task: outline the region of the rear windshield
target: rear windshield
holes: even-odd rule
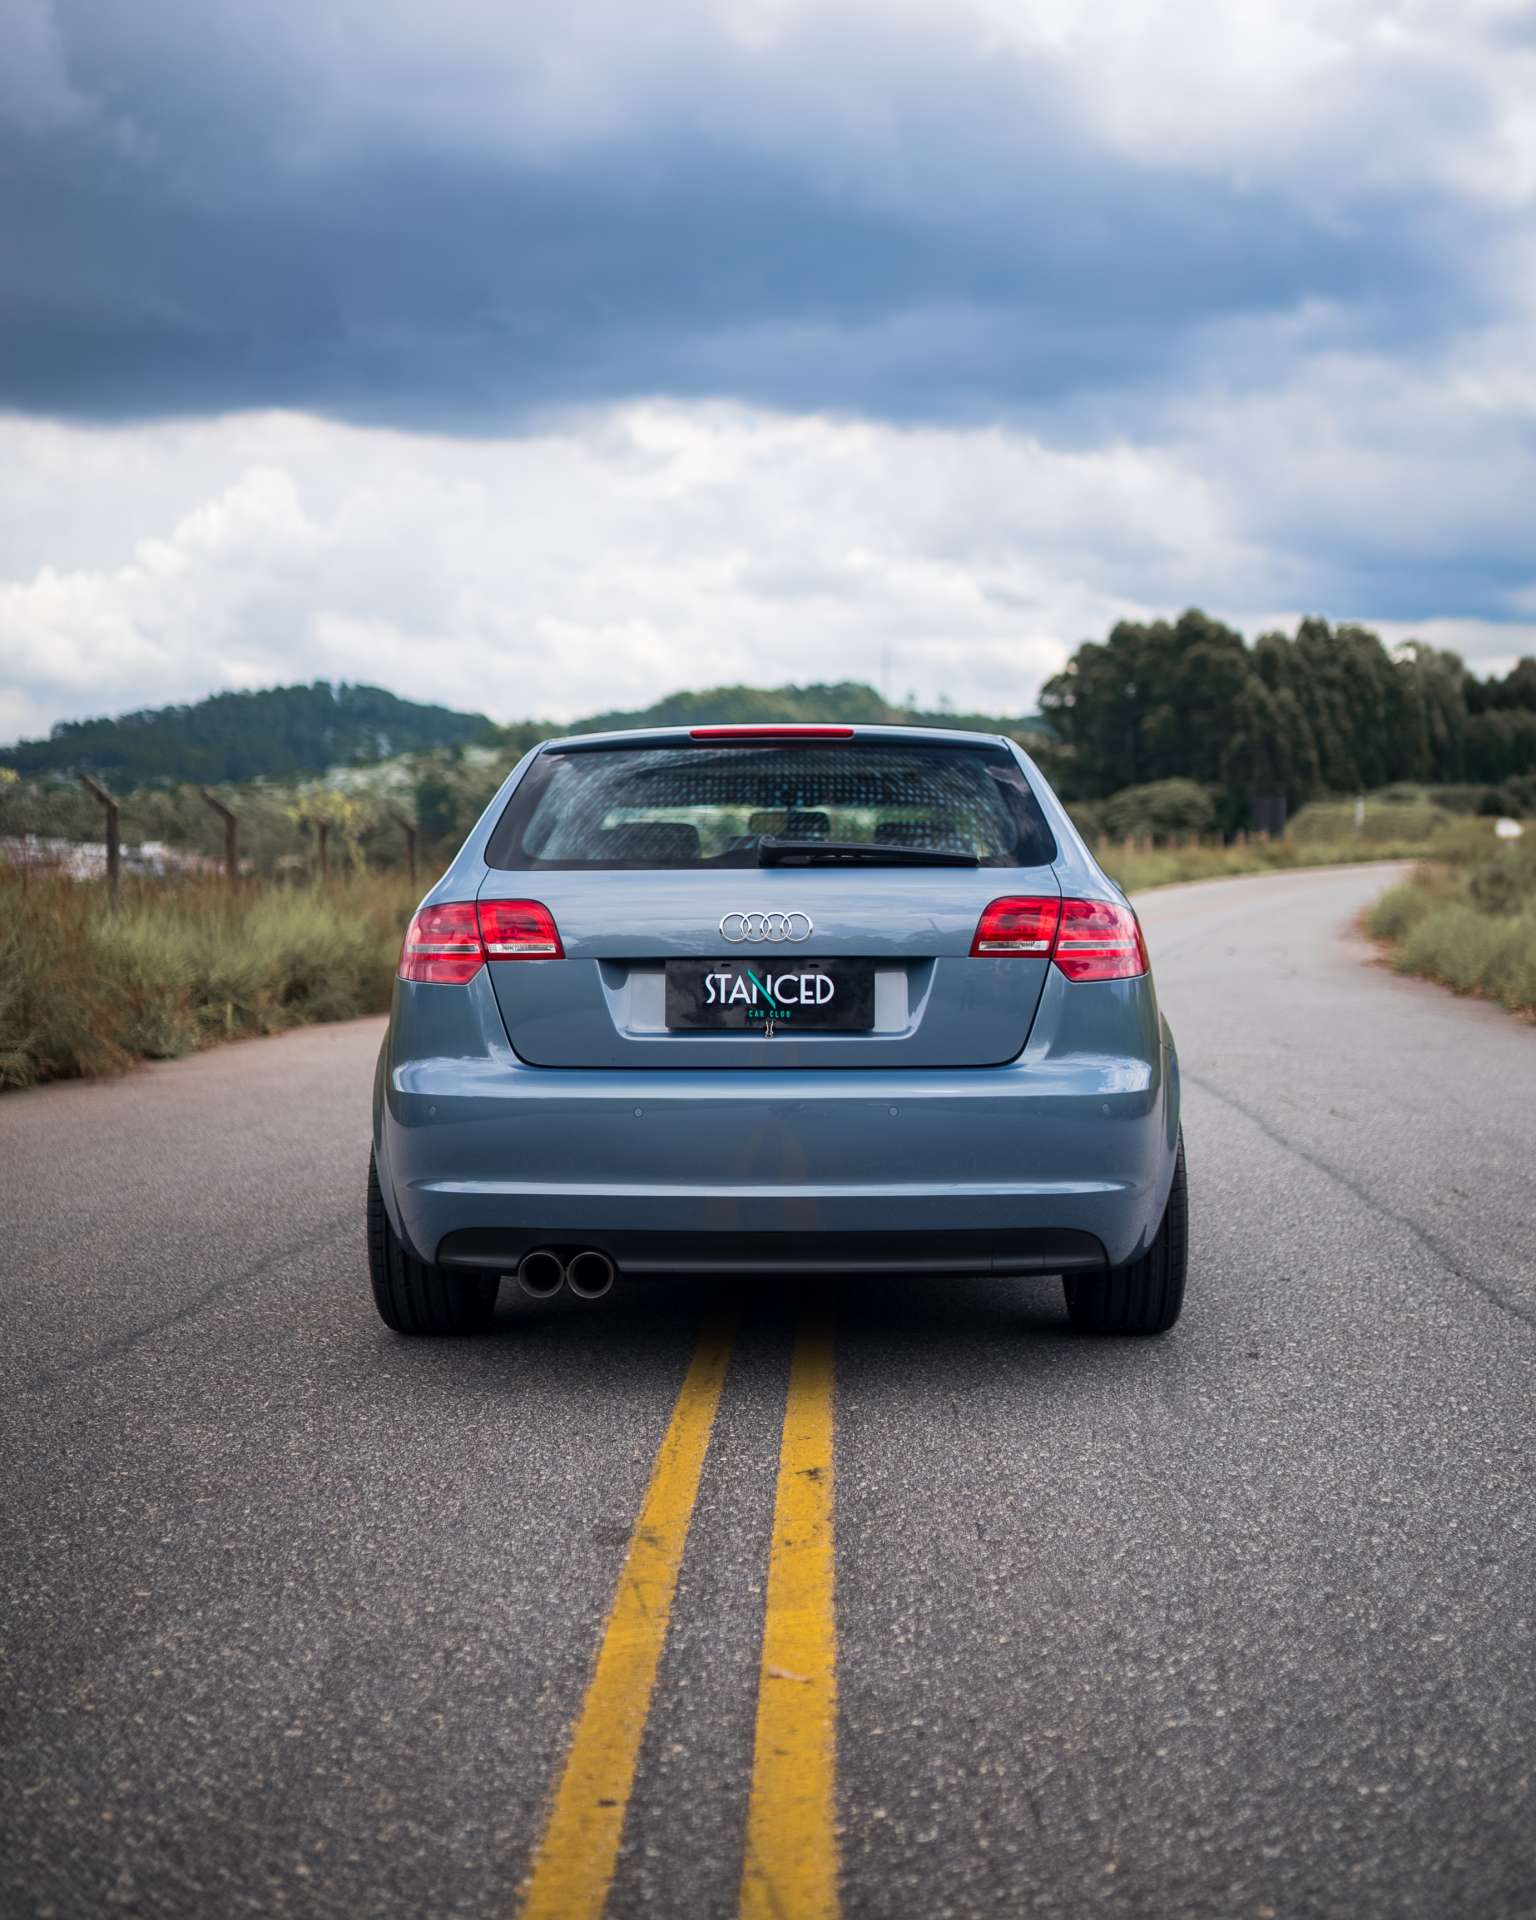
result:
[[[681,745],[559,749],[540,754],[515,790],[487,848],[487,864],[499,869],[678,869],[756,865],[763,839],[827,842],[970,856],[983,866],[1038,866],[1053,859],[1056,846],[1036,799],[1012,754],[1002,747],[854,741],[828,745]]]

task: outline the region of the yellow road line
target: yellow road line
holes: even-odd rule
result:
[[[591,1679],[571,1740],[549,1818],[524,1887],[520,1920],[599,1920],[612,1878],[625,1815],[705,1456],[728,1365],[733,1327],[728,1319],[705,1326],[685,1377],[632,1534]]]
[[[833,1505],[833,1331],[830,1310],[808,1308],[796,1340],[784,1423],[766,1605],[753,1772],[740,1907],[741,1920],[837,1920],[839,1907],[836,1820],[836,1709]]]

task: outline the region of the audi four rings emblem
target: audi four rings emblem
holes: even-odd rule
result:
[[[807,914],[797,911],[787,913],[775,911],[771,912],[732,912],[723,917],[719,924],[721,935],[732,943],[766,943],[802,942],[809,938],[813,930],[813,923]]]

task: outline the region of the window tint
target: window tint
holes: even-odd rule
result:
[[[858,741],[830,746],[627,746],[559,749],[539,755],[511,798],[487,848],[488,864],[501,869],[665,869],[754,865],[761,837],[852,842],[966,854],[989,866],[1033,866],[1049,862],[1056,846],[1036,800],[1012,755],[1004,748]]]

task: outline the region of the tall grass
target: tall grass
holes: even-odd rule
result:
[[[1536,827],[1528,826],[1522,839],[1501,843],[1485,832],[1474,839],[1462,836],[1439,849],[1439,858],[1420,867],[1408,881],[1385,894],[1367,915],[1368,930],[1387,944],[1393,966],[1401,971],[1436,979],[1458,991],[1485,996],[1515,1011],[1536,1014]]]
[[[99,1076],[125,1070],[140,1058],[168,1059],[224,1039],[386,1010],[402,932],[417,891],[401,876],[359,874],[321,886],[248,883],[231,895],[222,882],[125,880],[120,907],[110,909],[103,885],[0,865],[0,1088],[18,1088],[61,1077]],[[1352,836],[1333,842],[1253,842],[1243,847],[1102,848],[1100,860],[1128,892],[1189,880],[1424,852],[1423,842],[1361,840]],[[1519,974],[1515,958],[1499,961],[1499,978]],[[1411,893],[1417,915],[1420,893],[1399,888],[1387,900]],[[1442,889],[1450,882],[1432,877],[1417,885]],[[1489,838],[1485,823],[1476,823],[1479,847]]]
[[[1420,859],[1434,842],[1411,838],[1371,840],[1344,838],[1301,844],[1291,840],[1253,841],[1245,845],[1132,848],[1111,844],[1096,848],[1098,862],[1126,892],[1133,893],[1165,885],[1258,873],[1393,859]]]
[[[364,876],[336,880],[323,888],[249,885],[232,894],[220,883],[125,881],[120,906],[111,910],[103,886],[0,865],[0,1087],[25,1087],[50,1078],[92,1076],[121,1071],[138,1058],[172,1058],[214,1041],[385,1010],[413,888],[401,878]]]

